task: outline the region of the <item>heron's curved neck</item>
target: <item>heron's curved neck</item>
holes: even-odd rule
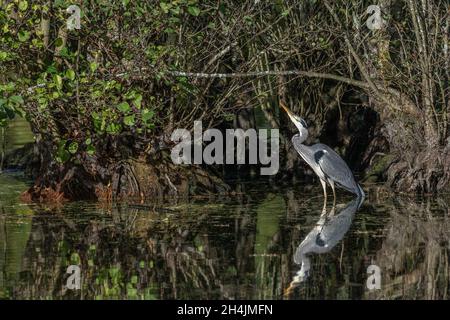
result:
[[[293,136],[295,137],[292,138],[295,138],[297,143],[303,144],[306,140],[308,137],[308,130],[305,128],[301,127],[300,129],[299,127],[299,133]]]

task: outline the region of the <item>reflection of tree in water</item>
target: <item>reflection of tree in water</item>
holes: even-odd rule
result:
[[[371,294],[366,293],[366,297],[373,298],[448,299],[449,295],[449,281],[450,211],[447,202],[441,199],[432,202],[429,197],[419,202],[398,200],[398,204],[392,207],[389,221],[385,227],[385,238],[382,245],[376,256],[376,263],[381,268],[382,278],[382,290]]]
[[[64,209],[60,212],[54,213],[38,212],[33,218],[32,229],[24,257],[20,283],[15,289],[13,294],[14,298],[134,298],[160,299],[173,298],[198,298],[202,299],[221,298],[236,298],[247,295],[246,283],[249,287],[253,284],[245,276],[253,267],[247,258],[253,253],[254,240],[254,221],[249,213],[251,209],[246,203],[236,207],[233,225],[226,219],[222,221],[222,217],[226,217],[232,213],[217,216],[212,222],[210,213],[221,209],[202,205],[192,211],[192,207],[171,211],[152,212],[144,207],[136,209],[114,208],[109,214],[99,215],[89,215],[93,208]],[[67,277],[65,270],[69,264],[80,264],[82,271],[82,291],[63,290]]]
[[[30,235],[22,262],[22,271],[9,297],[14,298],[75,298],[92,299],[96,298],[197,299],[281,298],[298,269],[293,258],[297,247],[310,231],[319,217],[320,208],[313,206],[317,199],[296,198],[297,192],[288,192],[283,195],[271,194],[257,202],[246,197],[217,205],[205,203],[174,207],[167,209],[122,206],[103,209],[74,205],[58,210],[38,210],[32,221]],[[326,298],[383,298],[395,296],[443,298],[448,291],[448,243],[442,247],[449,235],[448,210],[443,203],[439,204],[440,215],[428,208],[405,203],[391,205],[366,203],[355,216],[349,232],[330,252],[311,256],[310,276],[294,293],[291,298],[311,299]],[[63,290],[67,277],[65,272],[68,265],[79,263],[82,269],[82,291]],[[368,293],[365,284],[367,278],[366,269],[371,262],[379,265],[382,271],[382,291]],[[389,217],[379,212],[382,205],[391,213]],[[417,285],[422,289],[415,292]]]
[[[17,279],[17,272],[20,268],[27,241],[27,237],[31,228],[31,210],[26,206],[14,206],[17,198],[20,194],[20,190],[24,190],[27,186],[26,181],[19,175],[7,174],[1,174],[0,177],[0,267],[0,299],[5,299],[10,297],[10,293],[7,288],[11,288]]]

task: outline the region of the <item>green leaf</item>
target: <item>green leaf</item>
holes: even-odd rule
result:
[[[65,0],[55,0],[54,2],[54,6],[57,7],[63,7],[67,6],[67,4]]]
[[[28,7],[28,2],[25,0],[19,2],[19,6],[18,6],[20,11],[26,11]]]
[[[68,161],[70,158],[70,154],[65,148],[66,140],[62,140],[59,144],[58,149],[56,156],[56,161],[60,163],[64,163]]]
[[[127,7],[128,3],[129,5],[130,0],[122,0],[122,3],[123,7]]]
[[[55,40],[55,45],[56,47],[60,47],[63,46],[64,42],[62,38],[61,39],[60,37]]]
[[[51,65],[47,67],[46,72],[52,74],[57,73],[57,70],[55,66],[53,65]]]
[[[132,115],[124,117],[124,124],[128,126],[133,126],[135,123],[135,115]]]
[[[153,118],[154,114],[154,111],[152,110],[145,109],[143,110],[142,111],[142,121],[144,121],[146,123]]]
[[[28,40],[30,37],[30,33],[27,31],[19,31],[18,36],[18,38],[20,42],[24,42]]]
[[[142,102],[142,98],[143,98],[141,94],[136,94],[134,101],[133,99],[133,104],[134,104],[136,108],[140,109],[141,107]]]
[[[123,103],[120,103],[117,107],[121,112],[126,113],[130,111],[131,109],[130,105],[126,102],[121,102]]]
[[[1,51],[0,54],[0,61],[6,61],[8,57],[8,53],[4,51]]]
[[[75,79],[76,75],[74,70],[70,69],[66,71],[66,76],[69,80],[73,81]]]
[[[9,101],[13,103],[13,104],[20,105],[24,104],[24,100],[22,96],[16,95],[9,97]]]
[[[86,150],[87,154],[91,156],[95,154],[96,150],[94,146],[90,145],[89,144]]]
[[[180,14],[180,7],[178,6],[175,7],[170,9],[170,10],[173,14],[178,15]]]
[[[70,260],[71,264],[76,265],[80,265],[81,263],[81,259],[78,253],[72,253],[71,258],[70,256]]]
[[[93,74],[97,69],[98,67],[98,64],[95,62],[91,62],[90,65],[90,69]]]
[[[11,120],[15,118],[15,114],[14,109],[8,108],[4,108],[4,110],[6,114],[7,118]]]
[[[62,87],[63,81],[61,76],[57,74],[53,76],[53,78],[54,82],[59,90],[63,88]]]
[[[172,34],[176,33],[175,29],[168,27],[169,28],[165,28],[164,31],[164,32],[168,34]]]
[[[170,5],[164,2],[160,2],[160,6],[163,11],[163,12],[167,14],[169,12],[170,6]]]
[[[188,7],[188,11],[191,15],[195,16],[199,16],[200,12],[201,12],[199,8],[194,6],[190,6]]]
[[[106,126],[106,132],[113,135],[119,133],[121,129],[121,125],[119,124],[118,124],[111,123]]]
[[[77,142],[73,142],[69,145],[68,150],[71,154],[75,154],[78,150],[78,146],[79,146]]]

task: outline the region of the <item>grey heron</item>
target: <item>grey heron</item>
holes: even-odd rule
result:
[[[280,100],[280,105],[287,113],[289,117],[300,132],[293,136],[291,140],[296,150],[312,169],[319,178],[324,192],[324,203],[326,206],[327,196],[327,191],[326,189],[327,183],[331,186],[334,198],[333,204],[336,204],[336,199],[335,186],[339,187],[352,193],[357,195],[358,198],[364,198],[365,194],[360,186],[356,181],[351,171],[343,159],[331,148],[326,145],[320,143],[309,146],[303,144],[308,136],[308,129],[305,120],[295,114],[284,104]]]

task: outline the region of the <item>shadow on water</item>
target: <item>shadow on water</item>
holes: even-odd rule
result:
[[[92,203],[72,203],[59,208],[29,207],[13,201],[17,191],[0,191],[0,297],[4,299],[258,299],[386,299],[397,298],[448,299],[449,268],[448,260],[450,228],[448,200],[428,198],[408,199],[370,198],[357,210],[359,204],[341,195],[335,214],[322,216],[320,190],[300,187],[278,190],[264,187],[253,187],[232,198],[209,200],[193,200],[189,203],[104,205]],[[370,290],[366,288],[367,267],[372,264],[379,265],[381,272],[381,290]],[[68,265],[79,265],[81,272],[81,290],[72,290],[65,288],[69,276],[66,272]],[[283,293],[294,282],[288,296]],[[0,177],[3,186],[5,177]]]

